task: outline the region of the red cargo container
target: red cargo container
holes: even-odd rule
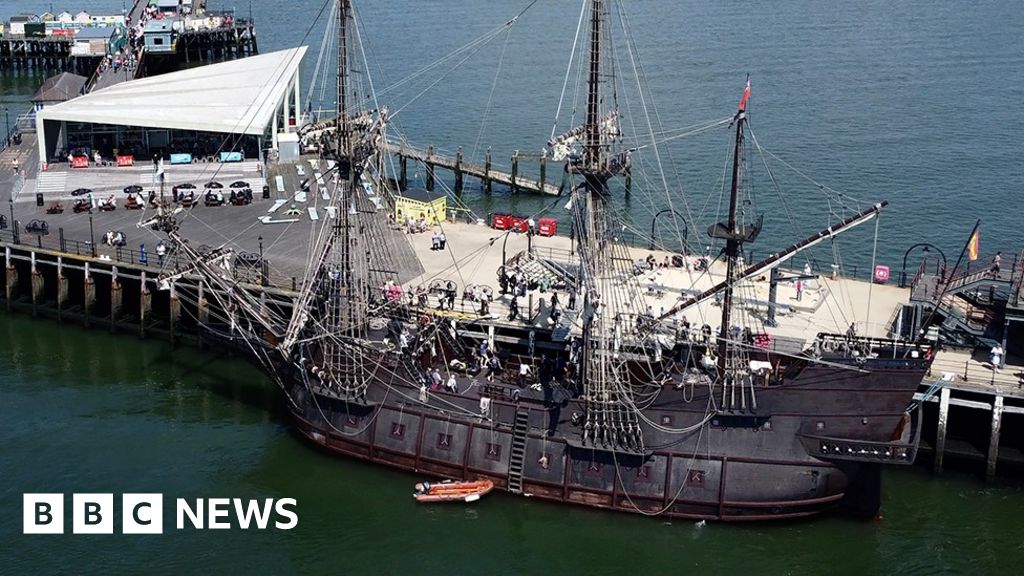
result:
[[[511,229],[517,232],[524,233],[528,232],[528,222],[526,218],[514,217],[510,217],[510,225]]]
[[[540,236],[554,236],[557,232],[557,220],[553,218],[541,218],[538,222],[538,232]]]
[[[507,215],[494,214],[492,222],[493,228],[500,230],[508,230],[511,226],[511,216]]]

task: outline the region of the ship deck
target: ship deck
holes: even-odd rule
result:
[[[314,166],[306,158],[298,163],[274,165],[264,178],[256,162],[166,165],[164,192],[170,198],[172,186],[187,182],[197,184],[197,204],[181,222],[181,234],[194,246],[226,246],[240,252],[261,253],[269,265],[269,283],[287,290],[301,285],[306,270],[314,225],[321,225],[329,218],[314,185],[303,203],[294,196],[303,180],[328,171],[326,162]],[[408,234],[381,213],[374,215],[394,257],[406,290],[438,280],[455,282],[458,294],[452,313],[478,319],[479,305],[460,297],[466,286],[488,286],[495,295],[487,320],[495,323],[546,328],[553,325],[548,304],[551,293],[532,290],[518,302],[525,320],[508,321],[509,296],[499,296],[497,273],[504,255],[510,259],[526,250],[531,241],[537,258],[558,262],[570,269],[574,264],[572,240],[566,236],[543,237],[502,231],[477,223],[447,222],[421,233]],[[101,258],[137,262],[141,245],[146,244],[150,265],[156,264],[153,251],[160,238],[155,232],[136,227],[144,211],[123,209],[124,187],[135,184],[154,191],[153,166],[144,165],[127,168],[97,167],[74,171],[62,166],[38,176],[10,206],[22,227],[22,243],[53,247],[62,233],[66,252],[86,251],[91,237],[98,243],[107,230],[123,231],[129,244],[119,251],[99,243],[96,250]],[[778,284],[776,326],[768,331],[795,350],[817,332],[843,332],[854,322],[859,334],[883,337],[896,308],[910,298],[908,289],[847,278],[822,276],[808,282],[799,301],[792,283]],[[619,278],[622,284],[631,283],[655,315],[724,279],[725,264],[713,263],[710,272],[696,272],[688,268],[656,268],[640,275]],[[236,180],[248,182],[255,198],[250,206],[202,206],[203,184],[214,179],[227,187]],[[738,289],[740,303],[755,322],[768,316],[769,284],[766,277],[746,282]],[[90,188],[97,202],[113,194],[119,207],[110,212],[72,213],[72,189]],[[704,323],[718,329],[721,307],[712,299],[675,315],[677,319],[686,318],[697,331]],[[627,258],[640,261],[651,255],[660,263],[671,253],[630,246]],[[24,230],[26,224],[37,219],[47,222],[51,235],[38,239]],[[431,251],[431,232],[435,229],[444,231],[448,242],[444,251]],[[278,200],[285,203],[270,216],[287,222],[264,224],[259,221]],[[57,200],[65,206],[63,214],[47,214],[45,209]],[[312,221],[307,209],[315,206],[320,220]],[[263,185],[270,186],[270,199],[262,199]],[[37,206],[36,192],[42,193],[44,206]],[[569,333],[579,333],[578,317]],[[564,308],[568,294],[558,294]],[[431,309],[438,303],[432,295],[429,301]],[[526,314],[532,301],[532,314]]]

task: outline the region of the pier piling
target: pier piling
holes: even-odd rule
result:
[[[181,304],[176,290],[176,286],[174,282],[170,282],[169,309],[169,337],[172,345],[176,343],[176,329],[181,313]]]
[[[399,168],[400,172],[399,179],[400,188],[403,190],[408,190],[407,181],[407,165],[408,161],[406,156],[400,152],[399,157]]]
[[[57,313],[58,321],[63,321],[63,310],[68,297],[68,280],[63,271],[63,257],[58,256],[57,261]]]
[[[999,453],[999,446],[1004,400],[1004,396],[998,395],[994,398],[992,413],[990,440],[986,463],[986,480],[992,481],[995,476],[996,466]]]
[[[513,155],[511,159],[511,192],[516,194],[517,190],[517,183],[516,183],[518,172],[519,151],[517,149]]]
[[[115,265],[112,269],[110,304],[110,329],[113,333],[116,329],[116,323],[120,315],[123,302],[123,293],[120,281],[118,277],[118,270]]]
[[[454,170],[455,182],[455,193],[461,193],[463,188],[463,174],[462,170],[463,152],[461,145],[457,150]]]
[[[433,191],[434,187],[434,164],[431,163],[431,159],[434,154],[434,148],[432,144],[431,146],[428,146],[426,160],[424,163],[426,181],[425,182],[425,186],[428,191]]]
[[[96,298],[95,282],[91,274],[90,266],[90,262],[85,262],[84,267],[83,303],[84,309],[84,325],[88,328],[90,324],[91,314]]]
[[[486,192],[489,193],[491,192],[491,181],[490,174],[492,162],[491,154],[491,150],[489,147],[486,152],[485,159],[483,178],[484,187]]]
[[[36,263],[36,252],[31,252],[31,286],[32,308],[32,314],[34,318],[38,313],[38,307],[44,295],[44,280],[42,275],[38,269]]]
[[[948,422],[951,390],[947,387],[943,387],[940,393],[940,399],[936,438],[934,464],[934,471],[937,473],[942,471],[944,451],[945,449],[946,433]]]
[[[152,295],[147,284],[146,271],[141,272],[140,289],[140,298],[139,325],[140,337],[145,338],[146,334],[146,319],[152,307]]]
[[[6,308],[9,313],[11,309],[12,294],[16,294],[18,282],[18,273],[12,262],[10,247],[5,247],[5,254],[6,277],[5,286]]]

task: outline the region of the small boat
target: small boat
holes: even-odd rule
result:
[[[493,489],[493,482],[489,480],[462,481],[445,480],[439,483],[422,482],[416,484],[416,491],[413,496],[418,502],[446,502],[455,501],[474,502]]]

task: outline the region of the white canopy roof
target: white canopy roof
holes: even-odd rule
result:
[[[294,48],[121,83],[45,108],[37,113],[37,120],[62,121],[256,135],[262,135],[283,102],[292,83],[296,80],[299,67],[308,47]]]

